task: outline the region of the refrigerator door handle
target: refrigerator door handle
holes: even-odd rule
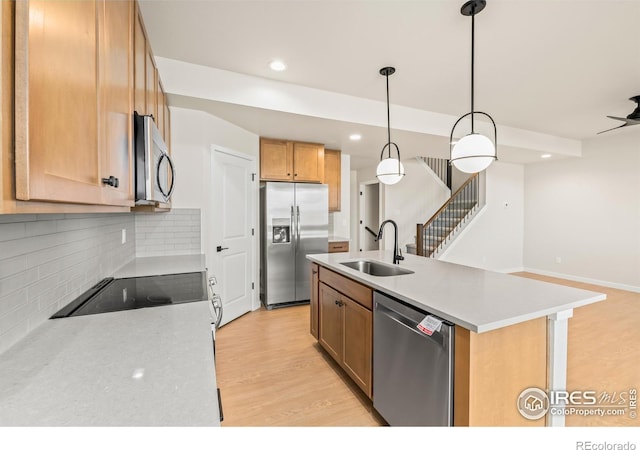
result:
[[[295,206],[291,205],[290,210],[290,216],[291,230],[291,234],[295,233],[295,222],[294,211],[294,207]],[[291,238],[293,242],[295,242],[296,236],[294,235],[292,235]]]
[[[300,210],[298,205],[296,207],[297,211],[296,226],[297,244],[299,247],[300,241]]]

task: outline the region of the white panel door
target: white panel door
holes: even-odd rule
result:
[[[223,305],[223,315],[221,326],[250,311],[252,306],[254,284],[254,236],[251,231],[255,227],[254,218],[254,184],[258,182],[252,178],[255,162],[249,157],[233,152],[214,148],[213,152],[212,183],[211,181],[213,206],[212,225],[212,257],[213,269],[210,274],[216,276],[217,282],[213,290],[220,295]]]

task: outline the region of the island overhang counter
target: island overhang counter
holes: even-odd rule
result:
[[[373,276],[342,264],[349,261],[365,260],[392,266],[392,251],[357,252],[308,255],[313,270],[325,274],[324,283],[333,284],[332,280],[344,277],[363,286],[383,293],[455,324],[454,426],[475,425],[564,426],[564,416],[548,414],[537,420],[526,419],[517,410],[518,395],[526,388],[537,387],[547,392],[564,390],[566,386],[568,320],[572,317],[573,309],[607,299],[605,294],[465,266],[407,254],[399,266],[413,273],[394,276]],[[311,330],[318,329],[319,315],[317,308],[317,294],[314,314],[314,286],[318,286],[318,274],[312,274],[311,313]]]

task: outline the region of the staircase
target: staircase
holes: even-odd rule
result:
[[[415,254],[422,256],[435,258],[438,254],[442,252],[455,235],[470,221],[472,217],[479,209],[479,174],[474,174],[461,186],[439,210],[424,224],[417,224]],[[414,253],[413,249],[408,246],[408,253]]]
[[[452,172],[450,162],[448,159],[435,158],[429,157],[417,156],[416,159],[427,165],[434,173],[446,186],[450,191],[452,184]]]

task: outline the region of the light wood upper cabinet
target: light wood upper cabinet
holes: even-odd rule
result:
[[[324,146],[321,144],[316,144],[297,142],[293,142],[293,180],[299,182],[314,182],[321,183],[324,179]]]
[[[324,146],[320,144],[307,143],[273,139],[261,138],[260,143],[260,176],[263,181],[284,181],[321,183],[324,178]]]
[[[147,40],[141,15],[137,3],[135,7],[134,30],[133,56],[134,62],[134,109],[138,114],[143,115],[148,114],[147,110],[146,89],[147,75],[146,71],[147,51]]]
[[[16,197],[23,200],[45,200],[100,204],[103,200],[98,145],[98,89],[97,18],[98,4],[94,2],[66,2],[30,1],[16,2]]]
[[[66,2],[36,1],[16,2],[15,107],[15,182],[17,199],[105,205],[132,205],[131,137],[132,127],[130,121],[131,108],[132,64],[130,54],[133,6],[130,1],[112,2],[102,0],[98,1]]]
[[[134,110],[141,115],[152,115],[157,126],[170,151],[170,117],[167,97],[157,70],[151,47],[149,43],[139,7],[136,2],[134,16],[133,58],[134,64]]]
[[[157,109],[157,88],[158,80],[157,71],[151,49],[147,41],[147,49],[145,66],[146,70],[146,114],[152,115],[157,124],[157,116],[158,118]]]
[[[156,98],[157,110],[155,118],[157,126],[164,141],[165,139],[165,124],[164,120],[165,104],[165,94],[160,81],[159,77],[156,77]]]
[[[328,202],[329,208],[329,212],[333,212],[340,211],[341,207],[341,152],[338,150],[334,150],[324,149],[324,183],[328,185],[328,192],[329,198]]]
[[[133,104],[133,54],[129,51],[133,41],[133,2],[99,0],[99,65],[100,69],[99,124],[100,154],[102,158],[102,172],[105,178],[113,177],[118,180],[118,189],[103,184],[103,204],[131,205],[133,197],[132,154],[133,146],[131,137],[133,133],[131,115]]]
[[[260,138],[260,176],[262,180],[275,181],[293,181],[293,144],[289,141]]]

